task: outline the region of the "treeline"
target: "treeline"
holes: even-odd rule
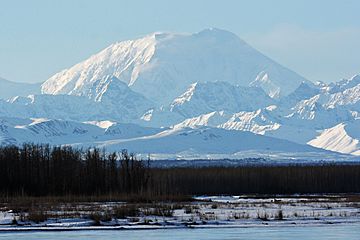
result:
[[[276,194],[341,193],[360,193],[360,164],[356,165],[328,165],[319,165],[263,166],[220,167],[188,168],[153,169],[152,174],[156,176],[159,185],[171,192],[193,195],[220,195],[263,194]]]
[[[148,189],[148,183],[150,176],[149,169],[144,161],[138,161],[133,154],[128,154],[125,150],[118,154],[114,153],[108,154],[98,149],[89,149],[85,151],[68,146],[60,147],[51,147],[47,145],[26,144],[21,147],[13,146],[6,146],[0,147],[0,191],[2,194],[39,196],[52,195],[56,196],[61,195],[98,195],[116,193],[127,193],[136,194],[144,192]]]
[[[159,196],[177,196],[211,194],[215,195],[226,194],[283,194],[306,193],[360,193],[360,165],[288,166],[252,166],[230,167],[170,168],[151,168],[149,161],[142,161],[126,151],[108,154],[98,149],[83,150],[70,147],[52,147],[45,145],[26,144],[21,147],[13,146],[6,146],[0,147],[0,195],[5,196],[90,196],[113,195],[124,196],[129,195],[153,198]]]

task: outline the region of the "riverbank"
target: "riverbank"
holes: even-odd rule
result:
[[[41,204],[30,208],[17,206],[17,210],[11,207],[16,205],[6,204],[1,208],[0,217],[0,231],[64,231],[97,230],[133,230],[156,229],[201,228],[226,228],[249,227],[294,226],[324,225],[335,224],[353,224],[360,223],[360,195],[324,195],[320,196],[312,195],[276,196],[243,196],[204,196],[194,197],[193,201],[189,202],[134,203],[120,202],[97,202],[59,203],[48,206]]]

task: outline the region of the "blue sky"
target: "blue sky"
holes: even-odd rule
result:
[[[100,1],[82,0],[7,0],[0,0],[0,76],[13,81],[32,82],[44,81],[53,74],[86,58],[114,42],[139,37],[154,31],[196,32],[209,27],[217,27],[231,31],[268,56],[311,80],[333,81],[348,77],[360,72],[360,1],[356,0],[254,0],[245,1],[237,0],[183,0],[179,1],[159,0],[128,1],[104,0]]]

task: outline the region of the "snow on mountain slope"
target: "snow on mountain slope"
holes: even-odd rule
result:
[[[205,114],[202,114],[196,117],[189,118],[171,127],[175,129],[180,128],[196,128],[200,126],[207,126],[220,128],[229,130],[248,131],[258,134],[265,135],[269,131],[274,131],[278,129],[281,125],[268,113],[272,107],[275,108],[275,106],[271,106],[266,109],[259,109],[255,111],[249,112],[244,111],[233,114],[227,113],[223,111],[218,112],[216,111]]]
[[[197,116],[204,113],[216,111],[222,111],[234,113],[242,110],[249,111],[264,107],[271,105],[274,101],[268,96],[265,93],[261,88],[243,87],[237,87],[225,82],[207,82],[203,83],[199,83],[191,84],[187,91],[173,101],[170,107],[170,111],[179,113],[181,115],[187,118]]]
[[[154,53],[156,40],[155,38],[156,34],[153,34],[137,40],[131,41],[126,41],[113,44],[99,53],[76,65],[69,69],[66,69],[56,74],[52,77],[42,84],[42,92],[48,94],[66,94],[86,96],[89,94],[90,89],[94,87],[93,83],[109,75],[113,75],[128,84],[132,83],[136,78],[140,67],[151,59]]]
[[[360,121],[355,121],[353,122],[345,123],[341,123],[331,128],[327,129],[323,131],[314,139],[308,142],[309,145],[316,147],[338,152],[343,153],[351,154],[360,156]]]
[[[333,83],[330,83],[328,86],[328,92],[331,93],[335,93],[343,91],[347,89],[355,87],[355,86],[360,84],[360,75],[355,75],[349,79],[342,79],[341,81]]]
[[[140,138],[153,135],[161,131],[158,127],[162,126],[177,129],[188,127],[196,129],[200,126],[206,126],[239,131],[247,131],[303,144],[307,143],[315,138],[319,130],[330,128],[340,122],[348,122],[357,118],[357,111],[348,109],[348,105],[355,109],[357,101],[334,104],[335,107],[329,107],[329,102],[337,96],[356,97],[357,86],[332,94],[321,92],[307,99],[305,98],[318,92],[317,88],[303,82],[289,97],[296,99],[302,99],[292,108],[283,103],[286,97],[277,101],[267,96],[261,89],[235,86],[225,82],[208,82],[192,84],[186,92],[174,100],[170,105],[164,107],[145,109],[153,103],[141,95],[134,92],[116,78],[111,76],[106,76],[96,84],[97,88],[91,88],[87,97],[63,95],[34,95],[26,97],[15,97],[6,101],[0,101],[0,115],[9,117],[44,118],[84,121],[101,129],[87,131],[88,127],[75,129],[71,123],[67,131],[67,121],[51,120],[44,122],[37,122],[35,127],[26,126],[26,133],[19,133],[17,127],[13,134],[4,134],[1,139],[5,143],[29,141],[29,139],[36,139],[55,144],[75,143],[84,144],[89,144],[100,141],[135,138]],[[138,123],[157,128],[146,128],[144,133],[138,126],[130,124],[125,127],[114,122],[118,121]],[[250,109],[246,111],[237,111],[240,109]],[[37,136],[33,131],[40,131]],[[64,127],[59,123],[66,122]],[[9,129],[6,123],[3,127]],[[273,103],[280,105],[269,105]]]
[[[139,137],[156,134],[160,132],[166,130],[164,129],[158,128],[142,127],[138,125],[134,124],[124,124],[116,123],[106,129],[105,133],[105,137],[100,138],[102,139],[106,139],[123,138],[130,138]]]
[[[199,154],[232,154],[247,151],[267,153],[285,153],[289,156],[308,153],[321,153],[324,151],[308,146],[294,143],[284,140],[267,137],[247,132],[206,127],[162,129],[141,127],[133,124],[122,124],[109,121],[95,122],[80,122],[39,118],[29,119],[2,118],[0,121],[0,143],[4,145],[11,144],[19,145],[26,142],[45,143],[56,145],[68,144],[79,147],[104,147],[109,151],[119,151],[123,149],[145,154],[151,153],[162,154],[181,154],[185,153],[198,155]]]
[[[58,145],[78,143],[87,143],[90,145],[95,141],[102,141],[114,139],[124,139],[157,134],[165,129],[147,128],[132,124],[124,124],[108,121],[104,121],[98,122],[94,121],[88,122],[81,122],[62,120],[39,118],[26,119],[16,118],[0,118],[0,143],[5,145],[12,144],[18,145],[24,143],[30,142],[41,143],[46,143]]]
[[[245,111],[233,114],[227,114],[223,113],[219,117],[219,112],[201,115],[197,117],[188,119],[174,126],[175,127],[187,127],[208,126],[226,129],[228,130],[249,131],[258,134],[285,140],[301,144],[305,144],[316,136],[318,128],[306,120],[287,122],[283,118],[278,116],[276,109],[271,109],[271,107],[250,112]]]
[[[110,80],[104,88],[112,85],[111,89],[102,93],[102,89],[97,89],[98,92],[94,91],[94,99],[92,100],[86,97],[65,95],[49,95],[45,94],[37,95],[30,95],[27,97],[14,97],[6,101],[0,101],[0,116],[24,118],[42,118],[59,119],[81,121],[90,121],[111,120],[125,122],[130,122],[140,118],[147,110],[153,106],[153,103],[145,98],[141,95],[136,93],[131,90],[124,84],[118,81],[114,83],[115,80]]]
[[[234,85],[247,86],[256,79],[259,74],[268,76],[267,82],[271,82],[271,86],[263,89],[270,95],[275,90],[278,96],[287,95],[297,88],[303,81],[309,81],[290,70],[280,65],[257,51],[240,39],[234,34],[223,30],[215,29],[207,29],[198,33],[190,34],[155,33],[136,40],[119,42],[110,46],[99,53],[80,63],[55,75],[42,84],[42,92],[48,94],[66,94],[88,96],[91,88],[96,87],[96,81],[106,76],[111,75],[126,83],[130,88],[161,105],[167,104],[186,90],[190,84],[197,82],[205,82],[224,81]]]
[[[36,92],[36,85],[14,84],[0,79],[0,97],[11,96],[8,100],[0,99],[0,141],[4,144],[16,144],[27,141],[36,141],[57,144],[77,144],[81,146],[108,146],[115,149],[129,147],[130,150],[155,153],[157,151],[174,154],[186,152],[196,154],[233,153],[237,151],[284,151],[290,154],[290,150],[303,149],[303,144],[309,143],[315,146],[346,153],[358,154],[358,140],[356,124],[360,118],[360,75],[334,83],[312,83],[260,53],[232,33],[218,29],[207,29],[194,34],[154,33],[139,39],[115,43],[86,60],[56,74],[41,85],[41,94],[26,94]],[[278,146],[269,146],[271,141]]]
[[[102,135],[104,131],[100,128],[91,124],[86,124],[79,122],[59,120],[54,120],[41,118],[25,119],[17,119],[18,124],[14,124],[14,119],[5,119],[1,118],[1,129],[4,131],[0,131],[0,143],[4,145],[13,144],[18,145],[29,142],[55,144],[55,145],[62,144],[67,144],[81,142],[89,142],[94,141],[97,137]]]
[[[215,111],[209,113],[200,115],[196,117],[190,118],[187,119],[171,127],[175,128],[173,129],[182,128],[194,128],[200,126],[210,126],[215,127],[225,122],[229,117],[230,116],[223,111],[219,112]]]
[[[136,138],[105,141],[96,142],[96,146],[101,148],[105,147],[106,149],[113,150],[121,148],[125,148],[133,152],[147,154],[189,154],[231,154],[243,151],[264,151],[269,153],[274,152],[286,152],[295,154],[299,152],[321,152],[322,150],[314,148],[310,146],[297,144],[284,140],[259,135],[249,132],[235,131],[216,128],[205,127],[195,128],[196,129],[180,128],[167,130],[154,135]],[[75,146],[85,146],[80,144]]]
[[[304,127],[287,124],[283,124],[283,119],[279,117],[276,111],[276,106],[270,106],[266,108],[248,112],[244,111],[233,114],[226,113],[222,111],[220,112],[212,112],[207,114],[203,114],[196,117],[189,118],[173,126],[174,129],[187,127],[190,128],[195,128],[201,126],[207,126],[220,128],[230,130],[245,131],[249,131],[257,134],[283,139],[301,144],[305,144],[317,135],[316,128],[310,125],[310,124]]]
[[[327,104],[331,96],[327,95],[318,94],[313,97],[312,98],[300,101],[295,107],[290,110],[290,114],[284,117],[284,124],[298,126],[299,128],[303,127],[307,127],[319,129],[323,129],[331,127],[340,122],[349,121],[353,120],[354,117],[347,107],[328,108]]]
[[[74,96],[58,95],[59,96],[47,95],[30,95],[27,97],[16,97],[12,98],[7,101],[0,102],[1,106],[0,111],[1,116],[24,118],[41,118],[64,119],[77,119],[85,117],[87,113],[98,109],[98,104],[85,98],[82,98]]]
[[[102,121],[86,121],[83,123],[87,124],[91,124],[103,129],[107,129],[111,127],[117,123],[112,121],[106,120]]]
[[[163,106],[159,108],[155,108],[151,109],[145,113],[141,117],[141,118],[136,121],[132,122],[143,126],[154,127],[168,127],[179,123],[185,120],[187,118],[182,115],[176,112],[171,112],[168,107],[164,108]]]
[[[33,136],[29,133],[25,132],[20,129],[17,129],[15,126],[18,124],[22,125],[26,124],[30,124],[32,121],[28,119],[5,118],[1,118],[0,121],[0,144],[3,145],[7,145],[16,144],[24,139],[31,139]]]
[[[265,92],[260,88],[234,86],[226,82],[208,82],[191,84],[185,92],[173,100],[171,104],[155,109],[150,110],[142,116],[141,121],[136,122],[142,125],[159,127],[160,126],[166,126],[177,125],[177,127],[182,126],[207,125],[205,124],[200,124],[208,118],[213,122],[224,123],[234,113],[241,111],[250,111],[265,107],[272,105],[275,101],[265,94]],[[214,120],[219,114],[221,115],[218,120]],[[210,114],[209,117],[205,115]]]
[[[289,118],[293,118],[295,117],[301,119],[314,120],[315,117],[317,112],[322,108],[321,101],[321,97],[323,97],[319,94],[307,99],[303,100],[296,104],[296,105],[293,109],[292,107],[293,112],[288,116],[285,116]]]
[[[321,93],[321,87],[317,86],[316,85],[303,82],[300,85],[296,90],[287,96],[284,97],[280,99],[280,103],[279,104],[283,107],[291,108],[299,102],[303,100],[309,99]]]
[[[270,97],[273,98],[279,98],[280,96],[281,91],[281,87],[272,82],[268,73],[266,72],[260,72],[256,77],[256,79],[252,82],[249,85],[249,86],[254,87],[258,87],[262,88],[265,92],[267,92]]]
[[[249,131],[259,134],[264,134],[268,131],[274,131],[280,127],[279,121],[281,120],[276,118],[276,114],[271,113],[276,110],[277,107],[275,105],[271,105],[262,109],[258,109],[254,111],[242,111],[234,113],[230,111],[215,111],[198,115],[198,116],[187,118],[181,121],[178,121],[170,127],[175,128],[182,128],[186,127],[191,128],[195,128],[199,126],[206,126],[222,128],[230,130]]]
[[[313,139],[317,134],[317,129],[313,127],[309,126],[302,127],[297,125],[293,125],[283,124],[278,127],[278,128],[265,131],[264,135],[267,136],[276,138],[280,139],[284,139],[293,142],[301,144],[305,144],[309,141]]]
[[[0,77],[0,99],[7,99],[16,96],[26,96],[32,94],[39,94],[40,92],[41,87],[41,83],[34,84],[24,83],[12,82],[7,80]]]
[[[242,111],[235,113],[221,111],[217,111],[199,115],[195,117],[187,119],[179,123],[174,125],[174,128],[185,127],[189,127],[194,128],[200,126],[209,126],[231,130],[248,131],[255,133],[273,137],[281,139],[285,139],[296,143],[305,144],[313,139],[317,136],[319,130],[325,129],[335,125],[340,121],[352,121],[358,116],[357,112],[349,110],[345,108],[327,108],[326,105],[332,94],[318,94],[313,97],[301,101],[292,109],[284,109],[284,106],[291,106],[291,104],[284,104],[282,99],[280,102],[280,108],[275,105],[253,111]],[[304,84],[291,95],[295,98],[301,99],[302,92],[305,96],[311,96],[319,91]],[[314,90],[309,92],[305,91],[307,89]]]
[[[326,104],[326,107],[329,108],[335,108],[336,106],[347,105],[352,105],[358,103],[360,100],[360,82],[358,85],[354,85],[356,86],[343,90],[345,91],[335,93],[331,95],[329,100]]]
[[[259,109],[252,112],[240,112],[233,115],[228,121],[224,123],[219,126],[221,128],[232,130],[249,131],[258,134],[264,135],[268,131],[274,131],[278,129],[281,125],[273,119],[273,117],[268,113],[267,109],[261,110],[263,109]]]
[[[36,141],[45,143],[50,142],[53,144],[66,144],[80,142],[85,142],[92,141],[97,138],[97,135],[102,135],[102,129],[96,126],[89,124],[85,124],[77,122],[71,121],[59,120],[39,119],[35,119],[34,123],[24,126],[19,126],[16,128],[23,128],[27,130],[32,133],[36,137]]]
[[[122,82],[114,76],[105,76],[105,77],[95,82],[95,83],[89,93],[88,97],[100,103],[99,105],[103,111],[108,111],[111,115],[116,116],[116,119],[127,119],[132,120],[140,118],[144,113],[155,106],[155,103],[149,100],[142,95],[135,92],[130,89],[126,84]]]
[[[314,128],[317,130],[330,128],[340,123],[355,120],[358,112],[360,112],[360,84],[357,84],[358,77],[356,76],[349,80],[343,80],[339,83],[331,84],[327,87],[323,86],[321,87],[328,90],[325,91],[319,88],[319,93],[311,97],[317,90],[311,87],[307,92],[309,95],[296,93],[297,91],[282,99],[279,104],[283,117],[283,124],[295,126],[299,128]],[[301,99],[300,95],[303,96],[303,100],[298,101],[292,108],[291,104],[286,104],[291,102],[290,96],[294,99]],[[332,93],[330,85],[338,86],[338,92]]]
[[[138,98],[142,98],[145,102],[145,98],[141,95],[134,92],[130,90],[128,86],[115,77],[110,75],[107,75],[102,78],[95,81],[94,80],[94,85],[89,89],[89,93],[87,96],[91,99],[97,102],[101,102],[105,100],[111,100],[109,101],[116,99],[123,100],[127,98],[131,99],[136,101]]]

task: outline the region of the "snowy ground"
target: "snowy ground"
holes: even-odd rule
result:
[[[328,196],[296,196],[286,197],[282,196],[262,198],[245,196],[206,196],[196,197],[193,202],[181,203],[141,204],[130,204],[114,202],[102,203],[61,204],[36,213],[27,211],[12,210],[7,207],[2,208],[0,214],[0,231],[67,230],[140,229],[176,228],[241,227],[268,226],[285,226],[360,223],[360,196]],[[138,209],[134,215],[133,209]],[[120,216],[126,214],[132,216]]]

